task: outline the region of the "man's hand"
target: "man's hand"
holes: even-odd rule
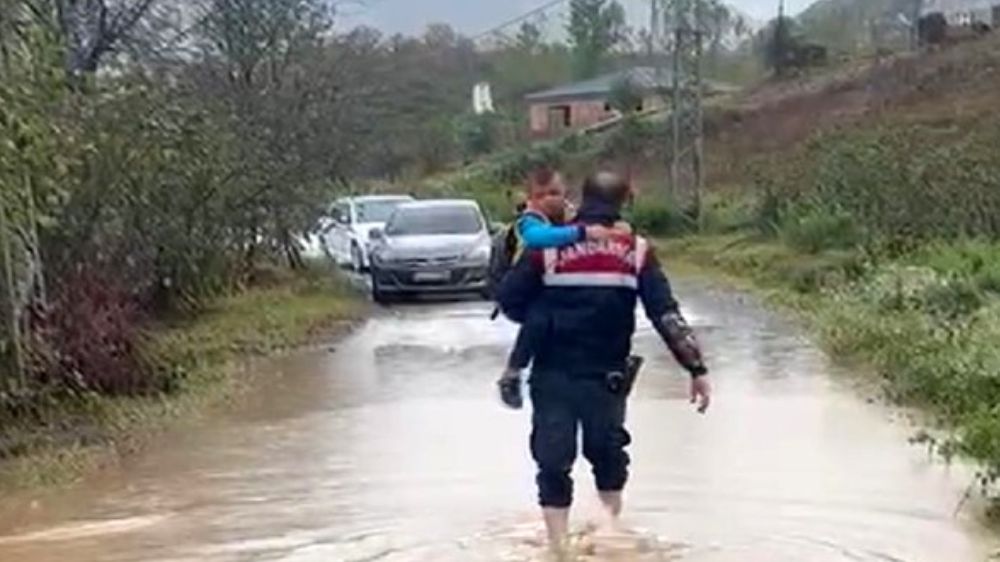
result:
[[[702,414],[706,413],[711,404],[712,387],[707,375],[692,378],[691,385],[691,404],[698,404],[698,412]]]
[[[499,388],[501,401],[510,409],[519,410],[523,408],[523,400],[520,371],[508,369],[507,368],[497,383]]]

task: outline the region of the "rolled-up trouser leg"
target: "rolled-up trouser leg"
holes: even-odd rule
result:
[[[626,398],[608,391],[605,385],[598,382],[580,382],[574,395],[583,430],[583,453],[592,466],[597,490],[604,492],[618,492],[623,490],[628,478],[629,454],[624,450],[631,442],[631,437],[624,427]]]
[[[536,479],[539,491],[539,502],[542,507],[553,508],[567,508],[571,506],[573,497],[573,483],[570,475],[577,453],[577,422],[570,397],[560,385],[542,385],[532,384],[531,393],[533,408],[531,443],[531,451],[538,468]]]

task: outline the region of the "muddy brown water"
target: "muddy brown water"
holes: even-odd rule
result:
[[[0,529],[0,561],[344,561],[544,561],[534,506],[533,468],[527,449],[528,413],[502,410],[492,387],[514,333],[510,324],[489,322],[486,303],[405,304],[377,316],[333,350],[317,350],[265,364],[267,382],[235,411],[167,434],[144,453],[69,490],[4,499]],[[710,352],[718,399],[708,417],[695,414],[685,399],[686,382],[647,325],[640,329],[635,346],[650,360],[629,409],[633,462],[624,532],[612,536],[592,529],[598,515],[586,465],[577,466],[578,498],[574,554],[579,560],[804,561],[984,561],[997,544],[967,511],[955,512],[970,477],[967,468],[943,466],[906,441],[913,430],[833,375],[829,361],[785,321],[765,311],[749,297],[687,281],[679,286],[687,312]]]

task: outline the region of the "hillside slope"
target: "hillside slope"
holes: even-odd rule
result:
[[[943,51],[861,60],[834,71],[792,80],[768,82],[740,96],[726,109],[709,116],[709,169],[717,181],[725,181],[728,175],[742,172],[741,164],[756,155],[778,152],[795,146],[821,131],[850,126],[866,126],[889,120],[917,123],[960,123],[997,113],[997,93],[1000,89],[1000,36],[994,36]]]
[[[990,121],[997,112],[997,93],[1000,89],[1000,34],[939,51],[860,59],[835,68],[825,68],[795,79],[769,81],[726,99],[713,100],[706,110],[705,141],[706,187],[710,192],[749,188],[761,159],[781,158],[825,132],[848,129],[865,131],[887,124],[928,124],[936,127],[961,128],[963,124]],[[596,166],[616,166],[635,178],[650,201],[662,201],[669,193],[665,166],[670,160],[670,131],[664,114],[627,127],[623,125],[586,137],[568,137],[507,150],[427,180],[425,188],[434,195],[465,195],[477,198],[499,217],[513,207],[511,198],[526,170],[541,162],[560,166],[574,183]]]
[[[772,82],[743,95],[724,112],[714,115],[707,147],[711,190],[698,225],[702,234],[667,248],[667,255],[717,267],[787,295],[835,357],[866,366],[889,400],[927,412],[931,431],[921,432],[917,440],[948,457],[961,454],[979,462],[978,486],[993,503],[992,513],[1000,516],[1000,356],[996,345],[1000,329],[1000,114],[1000,35],[939,51],[862,61],[838,70],[792,82]]]
[[[797,18],[804,34],[809,40],[822,44],[835,51],[852,52],[878,47],[888,47],[891,37],[906,34],[898,16],[911,18],[914,7],[913,0],[818,0]]]
[[[879,16],[893,8],[902,8],[907,0],[818,0],[801,13],[798,19],[803,22],[810,21],[820,22],[838,17],[847,17],[859,20],[864,20]]]

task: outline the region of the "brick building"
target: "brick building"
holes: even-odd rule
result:
[[[665,108],[672,88],[672,74],[668,71],[660,71],[651,67],[636,67],[603,75],[589,80],[565,85],[526,95],[530,113],[530,131],[534,137],[551,137],[587,128],[618,117],[619,113],[612,107],[611,98],[613,90],[626,82],[638,93],[642,100],[636,110],[642,112]],[[708,94],[730,91],[735,88],[711,82]]]
[[[1000,0],[925,0],[922,7],[922,15],[934,13],[940,13],[944,14],[950,25],[962,26],[977,23],[989,25],[993,27],[1000,27]]]

